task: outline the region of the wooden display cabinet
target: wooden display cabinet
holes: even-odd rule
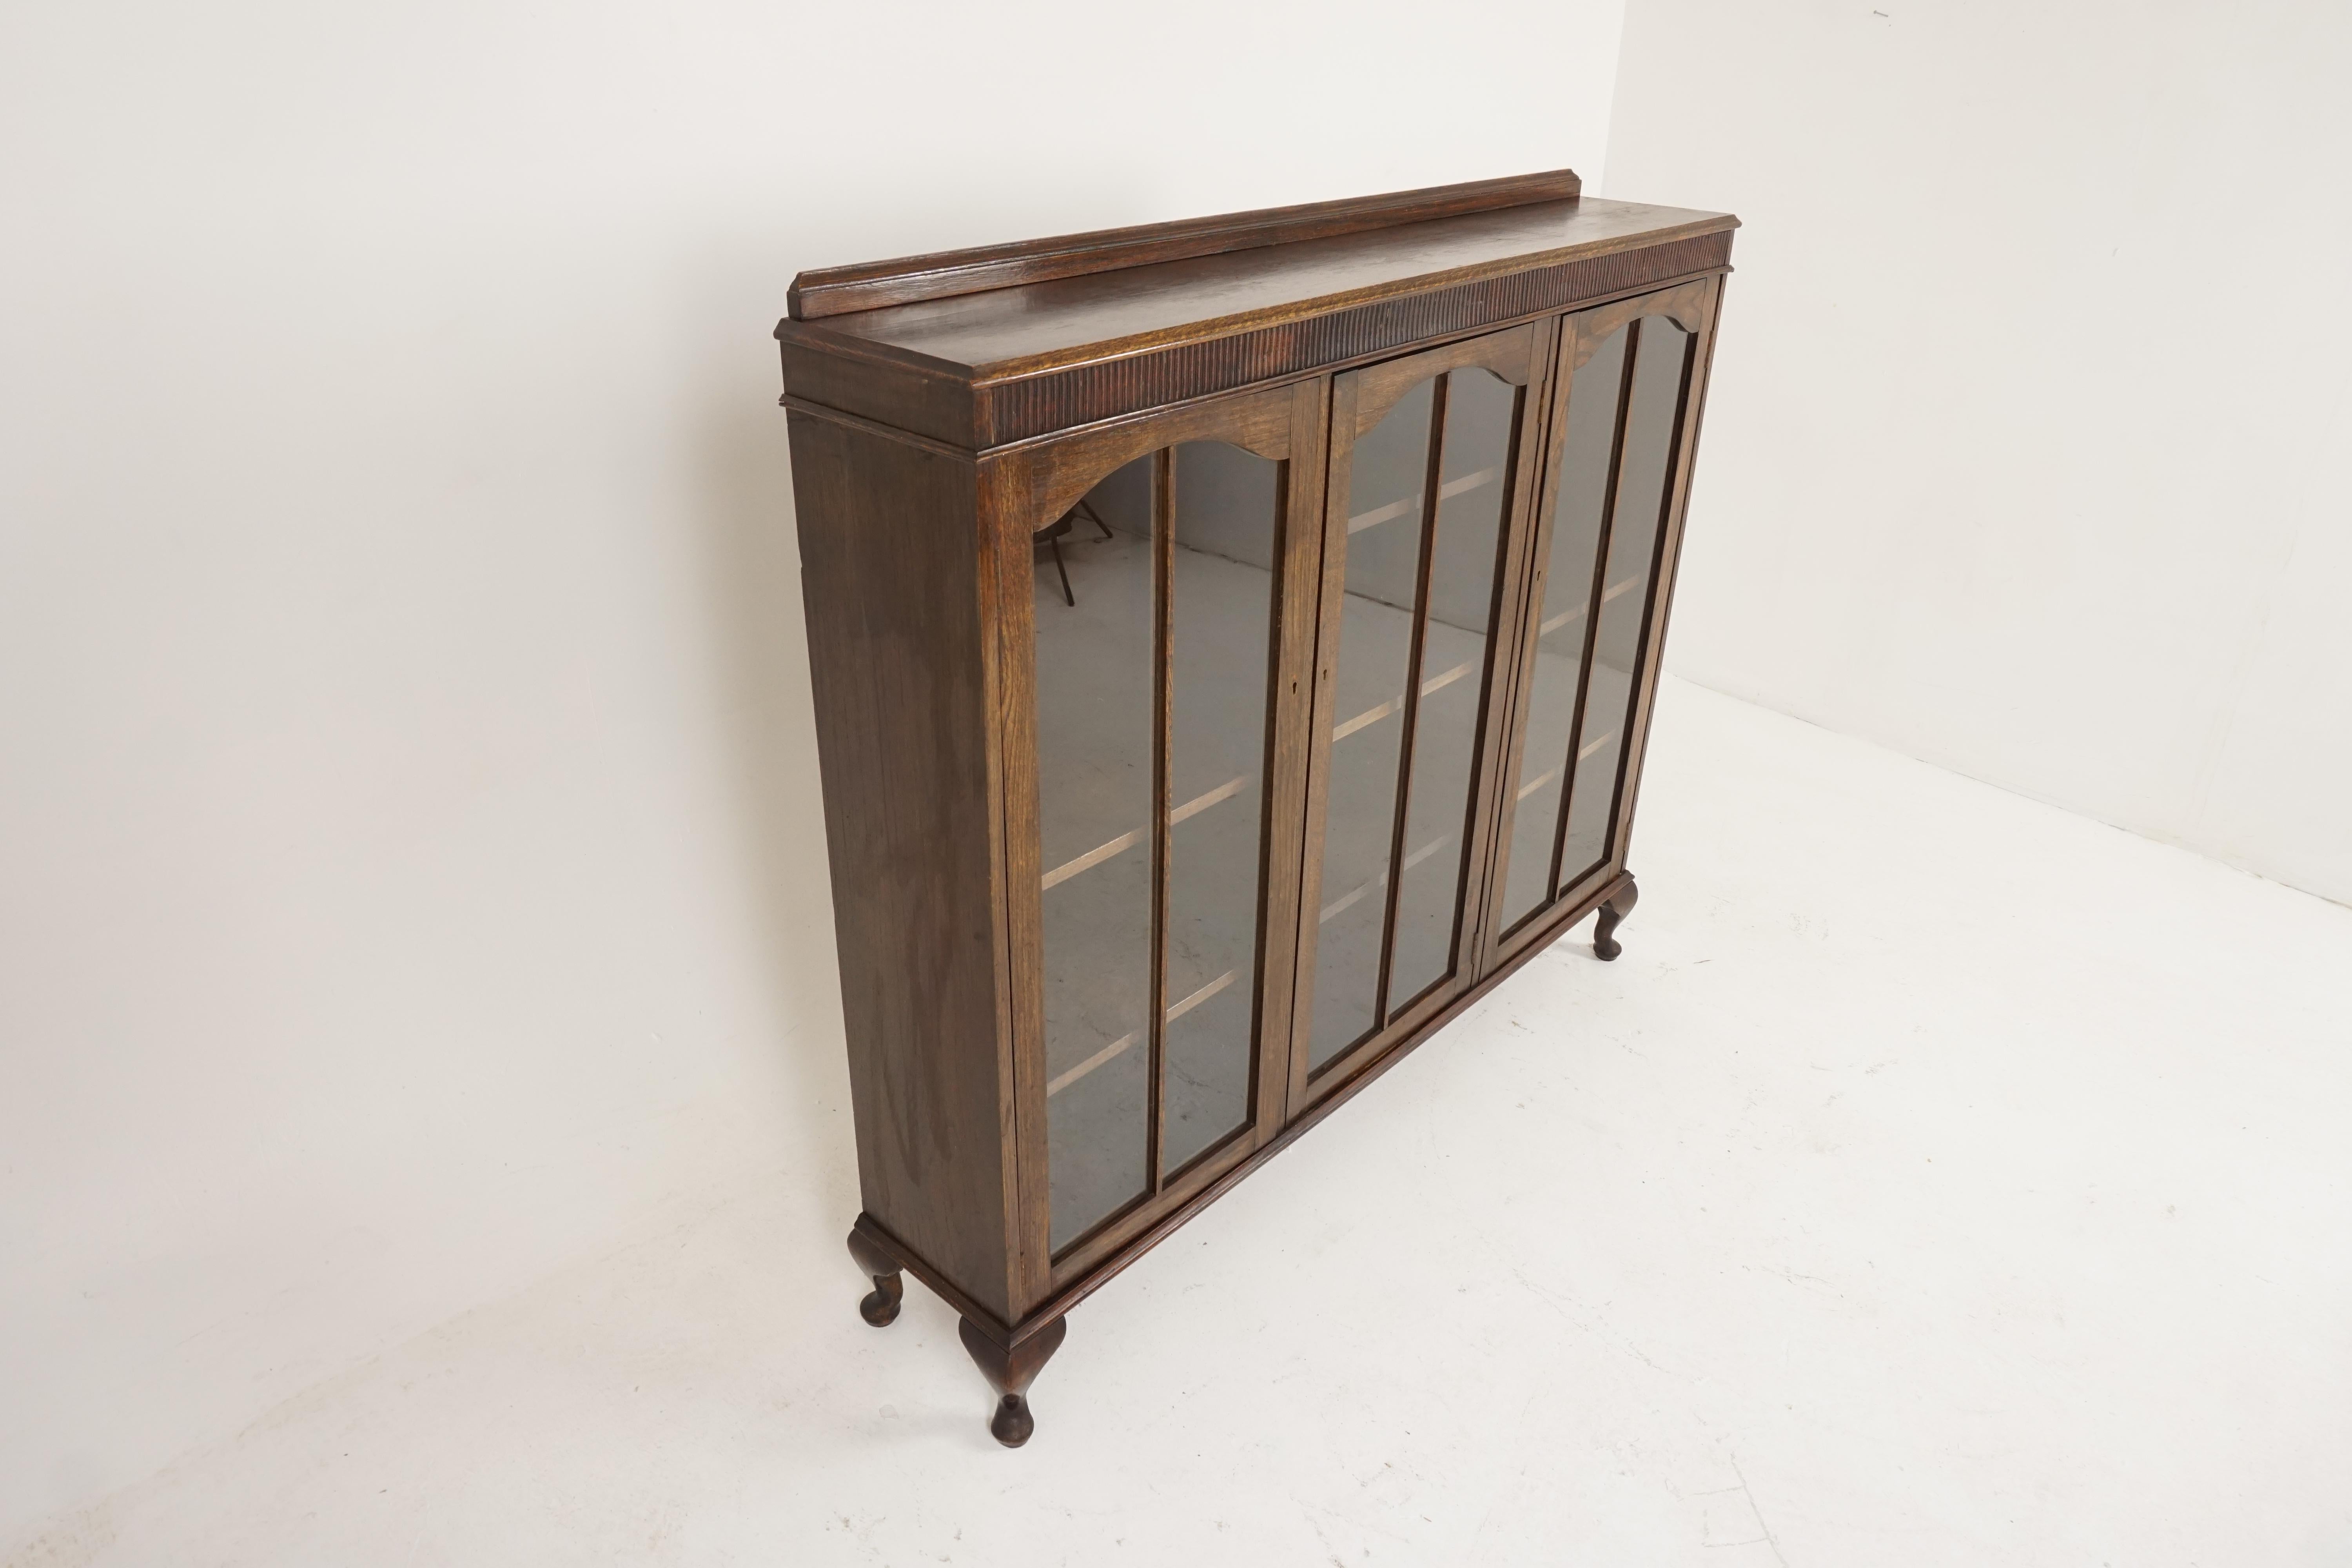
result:
[[[1590,912],[1603,959],[1636,895],[1625,858],[1734,218],[1582,197],[1574,174],[1559,173],[803,273],[793,285],[782,346],[863,1202],[849,1247],[875,1284],[863,1314],[887,1325],[911,1271],[962,1314],[961,1338],[1001,1396],[991,1429],[1014,1446],[1033,1430],[1025,1388],[1062,1340],[1068,1310]]]

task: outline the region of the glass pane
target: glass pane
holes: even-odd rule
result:
[[[1350,464],[1345,568],[1321,876],[1309,1058],[1318,1067],[1373,1028],[1393,826],[1404,689],[1410,659],[1434,383],[1423,383],[1412,389],[1371,430],[1357,437]]]
[[[1468,865],[1468,821],[1504,505],[1508,492],[1518,389],[1482,368],[1448,374],[1436,530],[1433,542],[1411,779],[1389,987],[1390,1016],[1454,971],[1458,913]]]
[[[1040,536],[1034,568],[1035,685],[1052,1247],[1059,1249],[1148,1187],[1148,1017],[1153,902],[1151,832],[1155,708],[1150,458],[1128,465],[1095,488],[1083,507]]]
[[[1229,445],[1194,442],[1174,448],[1171,640],[1170,832],[1165,983],[1163,1170],[1171,1173],[1243,1127],[1248,1120],[1258,949],[1265,748],[1281,466]]]
[[[1631,721],[1650,576],[1662,530],[1690,335],[1667,318],[1650,316],[1636,322],[1634,374],[1627,405],[1617,494],[1601,587],[1585,715],[1574,762],[1576,771],[1561,868],[1561,885],[1571,886],[1605,860],[1625,732]]]
[[[1502,916],[1507,930],[1551,900],[1553,858],[1570,769],[1568,756],[1587,640],[1599,543],[1619,415],[1630,328],[1619,328],[1573,375],[1565,423],[1528,698]]]

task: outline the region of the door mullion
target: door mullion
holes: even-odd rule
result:
[[[1578,336],[1571,321],[1555,320],[1536,351],[1538,369],[1530,377],[1530,413],[1517,439],[1531,442],[1530,470],[1516,526],[1523,542],[1516,618],[1510,624],[1508,639],[1498,642],[1494,665],[1498,681],[1507,678],[1507,689],[1496,700],[1507,731],[1496,752],[1497,784],[1493,790],[1494,819],[1486,837],[1487,874],[1481,901],[1480,931],[1472,960],[1482,975],[1503,935],[1510,848],[1518,814],[1515,792],[1527,766],[1526,733],[1532,700],[1559,477],[1568,377],[1564,373]]]
[[[1398,775],[1373,1017],[1375,1032],[1388,1024],[1395,941],[1421,697],[1421,686],[1439,509],[1444,428],[1452,374],[1439,374],[1433,389],[1430,434],[1422,506],[1422,522],[1400,739]]]
[[[1627,325],[1628,338],[1620,377],[1611,439],[1609,467],[1588,594],[1576,698],[1569,732],[1560,801],[1547,882],[1546,903],[1558,899],[1571,803],[1578,781],[1580,751],[1588,710],[1593,661],[1621,476],[1641,326],[1638,319]],[[1575,395],[1572,379],[1568,396],[1572,400]]]
[[[1147,1170],[1150,1194],[1161,1191],[1165,1115],[1166,953],[1169,924],[1169,872],[1172,713],[1173,448],[1163,447],[1153,453],[1151,475],[1151,544],[1153,567],[1154,673],[1155,695],[1152,800],[1152,933],[1149,988]]]
[[[1649,660],[1652,624],[1660,605],[1658,589],[1664,564],[1668,521],[1673,512],[1681,479],[1681,455],[1689,406],[1692,370],[1696,359],[1697,337],[1692,333],[1685,342],[1667,450],[1667,467],[1656,515],[1652,520],[1655,537],[1643,586],[1644,607],[1636,647],[1637,655],[1629,689],[1629,708],[1650,679]],[[1624,780],[1633,755],[1630,741],[1630,712],[1627,744],[1621,745],[1617,767],[1612,781],[1612,795],[1604,843],[1605,856],[1613,858],[1619,850]]]

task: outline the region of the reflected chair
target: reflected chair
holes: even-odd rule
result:
[[[1075,520],[1082,514],[1100,531],[1103,540],[1113,538],[1113,531],[1084,498],[1056,520],[1033,534],[1033,547],[1043,546],[1050,550],[1060,581],[1066,605],[1075,608],[1075,598],[1060,551],[1060,541],[1071,531]]]

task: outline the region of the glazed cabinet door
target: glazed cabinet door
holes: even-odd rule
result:
[[[1325,389],[1316,383],[1212,402],[984,462],[982,487],[999,563],[1005,858],[1023,1269],[1030,1300],[1038,1300],[1211,1182],[1279,1124],[1291,985]]]
[[[1440,1009],[1475,979],[1500,727],[1495,717],[1515,641],[1518,581],[1553,323],[1527,325],[1339,375],[1334,381],[1323,528],[1316,683],[1291,1057],[1290,1114],[1297,1115]]]
[[[1484,969],[1556,935],[1562,921],[1622,870],[1696,430],[1717,279],[1565,316],[1559,332],[1546,461],[1517,661],[1511,737],[1496,833],[1500,854],[1486,924],[1493,934]]]

